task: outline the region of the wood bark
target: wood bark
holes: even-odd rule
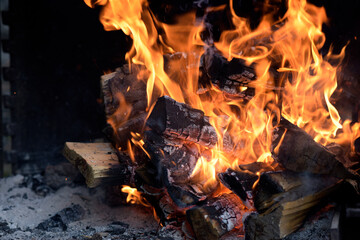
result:
[[[239,169],[234,170],[229,168],[225,172],[217,174],[223,185],[239,196],[245,206],[249,209],[254,209],[253,196],[253,187],[258,178],[257,172],[262,171],[270,171],[275,169],[269,165],[265,163],[259,162],[248,164],[239,166]]]
[[[341,179],[348,178],[359,180],[359,175],[348,169],[337,159],[336,155],[332,153],[325,147],[314,141],[312,137],[303,130],[283,118],[282,117],[279,124],[273,133],[272,152],[275,159],[286,169],[297,172],[307,172],[315,174],[327,174]]]
[[[200,110],[192,108],[186,104],[177,102],[166,95],[158,99],[146,123],[154,131],[171,139],[180,139],[187,142],[196,143],[208,147],[214,147],[217,142],[217,135],[215,129],[209,122],[209,118]]]
[[[147,100],[143,97],[146,96],[146,81],[148,74],[144,67],[138,65],[132,64],[131,67],[127,64],[125,64],[114,72],[101,77],[102,89],[104,100],[105,112],[108,117],[114,114],[118,110],[119,106],[125,104],[131,106],[132,110],[129,116],[123,116],[123,118],[130,118],[140,113],[145,111],[147,104]]]
[[[156,182],[160,182],[162,183],[157,185],[164,185],[172,199],[178,207],[185,207],[194,205],[202,198],[201,195],[192,188],[190,183],[191,175],[195,167],[197,161],[200,156],[199,150],[195,144],[184,143],[183,141],[178,141],[170,140],[151,131],[147,131],[144,135],[145,143],[144,148],[150,156],[150,160],[152,164],[150,167],[155,174],[153,176]]]
[[[213,198],[207,201],[204,205],[192,208],[186,211],[186,214],[189,221],[195,234],[197,239],[202,240],[212,240],[218,239],[222,236],[235,228],[238,228],[242,226],[242,217],[246,211],[244,206],[241,201],[236,194],[230,193],[232,194],[224,194],[218,197]]]
[[[103,97],[104,99],[105,111],[108,121],[113,129],[113,131],[106,130],[106,135],[114,144],[118,149],[119,147],[123,150],[127,149],[128,142],[131,138],[131,132],[142,133],[145,124],[147,101],[144,97],[146,94],[146,81],[148,74],[144,67],[133,64],[130,69],[129,65],[125,64],[114,72],[101,77]]]
[[[304,174],[287,171],[280,171],[276,172],[268,172],[261,174],[260,179],[254,190],[254,202],[258,213],[250,215],[245,221],[246,239],[249,240],[255,239],[259,240],[272,239],[279,239],[284,237],[298,229],[303,223],[308,214],[328,196],[335,191],[339,186],[340,181],[336,178],[328,176],[320,175]]]
[[[133,177],[132,170],[130,166],[131,159],[123,153],[119,153],[112,147],[110,143],[86,143],[66,142],[64,147],[63,154],[74,166],[76,166],[85,178],[88,187],[93,188],[102,184],[121,185],[129,185],[133,183]]]

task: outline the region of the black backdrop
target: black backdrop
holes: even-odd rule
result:
[[[120,32],[105,32],[98,19],[99,9],[92,9],[86,6],[82,0],[42,0],[32,1],[10,0],[10,12],[3,12],[3,21],[10,26],[10,39],[3,42],[3,48],[11,54],[11,67],[3,70],[4,75],[11,84],[11,93],[12,97],[8,104],[11,109],[11,132],[3,133],[12,135],[12,151],[4,154],[6,160],[14,164],[14,169],[19,169],[23,171],[35,171],[40,170],[50,163],[54,163],[63,159],[60,153],[65,141],[91,141],[102,136],[101,131],[105,125],[105,119],[101,103],[99,78],[104,72],[113,70],[124,63],[124,55],[131,45],[131,40]],[[324,26],[329,42],[335,42],[335,46],[341,46],[349,40],[348,55],[346,62],[351,62],[346,66],[353,76],[359,76],[360,34],[360,18],[358,13],[360,9],[360,1],[356,0],[313,0],[319,5],[325,3],[331,21],[329,26]],[[170,0],[163,1],[153,0],[152,5],[154,12],[162,12],[162,2],[181,4],[191,2],[187,0],[182,2]],[[251,9],[251,3],[257,0],[239,0],[239,6],[245,6]],[[354,40],[356,35],[359,40]]]

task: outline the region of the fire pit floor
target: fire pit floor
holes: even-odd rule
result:
[[[84,185],[83,180],[76,180],[76,169],[69,170],[72,165],[62,164],[61,165],[48,167],[43,175],[37,174],[29,176],[18,175],[6,178],[0,180],[0,204],[1,208],[0,215],[0,239],[145,239],[149,240],[156,239],[184,239],[184,236],[180,236],[178,231],[159,227],[150,210],[138,205],[129,205],[110,207],[106,202],[106,196],[104,188],[89,189]],[[329,229],[334,212],[334,208],[326,211],[320,211],[313,219],[309,219],[302,229],[286,238],[288,240],[313,239],[325,240],[330,238]],[[223,239],[243,239],[234,232],[221,238]]]
[[[173,232],[160,231],[157,223],[154,219],[151,211],[143,207],[132,205],[113,207],[108,206],[105,202],[105,196],[103,188],[89,189],[83,184],[78,184],[70,181],[55,189],[46,177],[37,174],[30,176],[18,175],[6,178],[0,180],[0,239],[166,239],[171,235],[173,239],[177,239]]]

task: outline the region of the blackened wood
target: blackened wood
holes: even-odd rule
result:
[[[102,90],[104,99],[105,109],[106,115],[109,117],[114,114],[121,104],[122,105],[127,104],[132,108],[131,112],[126,116],[121,116],[122,113],[117,114],[118,118],[116,122],[121,122],[121,120],[127,119],[137,115],[142,112],[144,112],[147,106],[146,93],[146,81],[148,74],[144,67],[138,65],[132,64],[130,69],[129,65],[125,64],[114,72],[101,77],[102,83]]]
[[[246,66],[244,60],[234,58],[230,61],[223,57],[220,52],[213,48],[208,48],[202,57],[202,66],[203,74],[207,76],[211,82],[225,93],[230,98],[238,98],[251,99],[255,94],[254,88],[250,88],[249,85],[252,82],[256,80],[256,76],[255,71],[253,67]],[[244,91],[241,90],[241,87],[249,87]]]
[[[259,213],[253,214],[246,218],[245,223],[245,239],[250,240],[280,239],[293,232],[301,226],[310,212],[338,188],[340,181],[333,177],[321,175],[302,174],[286,171],[281,172],[267,172],[262,174],[259,181],[254,190],[254,200],[255,206]]]
[[[359,176],[354,172],[348,169],[338,160],[336,156],[323,146],[313,140],[311,136],[297,126],[282,118],[279,124],[275,129],[273,133],[272,152],[275,159],[286,169],[297,172],[308,172],[316,174],[328,174],[340,178],[346,178],[359,179]]]
[[[132,169],[130,165],[131,159],[124,153],[119,153],[112,147],[110,143],[83,143],[67,142],[64,147],[63,154],[74,166],[76,166],[85,178],[87,186],[91,188],[96,187],[102,184],[117,185],[129,185],[133,184],[133,176]]]
[[[230,194],[224,194],[218,197],[213,198],[201,206],[195,207],[186,211],[186,214],[196,236],[196,239],[203,240],[212,240],[218,239],[222,236],[235,228],[238,228],[242,226],[242,217],[246,211],[244,206],[241,202],[237,195],[232,193]]]
[[[253,162],[255,163],[240,165],[238,169],[234,170],[229,168],[225,172],[217,174],[223,185],[239,196],[245,206],[249,209],[254,209],[253,196],[253,187],[255,183],[259,178],[258,172],[272,171],[272,170],[276,169],[270,165],[266,163],[260,162]]]
[[[251,172],[247,171],[238,171],[231,169],[227,169],[226,172],[218,174],[218,176],[223,185],[239,196],[243,203],[248,209],[254,209],[253,202],[252,188],[254,184],[258,179],[258,176],[255,174]]]
[[[195,190],[191,188],[190,184],[191,175],[195,167],[197,161],[200,156],[199,148],[193,144],[185,143],[182,141],[178,141],[170,140],[159,135],[152,131],[146,131],[144,135],[145,143],[144,148],[150,156],[150,160],[152,164],[151,168],[153,181],[159,182],[166,187],[169,194],[178,207],[185,207],[194,205],[202,198]]]
[[[177,102],[168,96],[163,96],[158,99],[146,123],[151,129],[158,133],[166,136],[172,139],[180,139],[187,142],[197,143],[203,146],[210,147],[214,147],[217,142],[217,135],[215,129],[209,122],[209,118],[200,110],[192,108],[186,104]]]
[[[355,152],[360,155],[360,137],[358,138],[354,141]]]
[[[235,194],[231,193],[232,194],[224,194],[218,197],[211,199],[202,206],[192,208],[186,211],[186,215],[195,233],[197,239],[201,240],[204,239],[208,240],[217,239],[234,229],[242,226],[242,218],[246,210],[240,199]]]
[[[162,173],[162,169],[165,168],[171,183],[179,184],[188,182],[193,171],[195,167],[197,161],[200,156],[199,150],[195,144],[187,144],[181,141],[173,141],[165,138],[159,135],[152,131],[146,131],[144,135],[145,142],[144,146],[145,150],[149,153],[151,160],[154,164],[158,166],[158,174],[161,175]]]
[[[138,115],[131,118],[126,121],[122,124],[117,127],[116,128],[112,138],[113,140],[116,144],[116,146],[122,150],[126,150],[128,146],[128,144],[129,140],[131,144],[131,142],[132,134],[137,133],[141,135],[142,135],[144,130],[147,113],[143,112]]]
[[[146,184],[142,184],[138,189],[149,203],[151,204],[155,211],[156,217],[160,220],[161,224],[165,226],[172,222],[182,222],[185,218],[185,212],[181,209],[177,207],[177,206],[167,192],[165,188],[155,188]]]

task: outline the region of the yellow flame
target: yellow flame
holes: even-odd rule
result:
[[[146,0],[84,0],[91,8],[96,4],[103,6],[100,18],[106,30],[121,30],[134,39],[132,48],[125,57],[129,62],[145,66],[148,71],[147,90],[148,111],[151,111],[154,102],[159,96],[167,95],[178,101],[188,103],[194,108],[203,110],[210,118],[210,122],[216,129],[219,139],[217,146],[212,149],[203,149],[192,176],[193,180],[203,184],[204,189],[212,189],[218,186],[217,174],[229,167],[237,168],[239,164],[249,163],[257,161],[271,163],[271,145],[275,119],[279,120],[281,115],[307,132],[318,142],[324,145],[333,142],[350,145],[359,135],[359,123],[351,124],[349,120],[342,121],[330,98],[337,87],[337,71],[338,65],[330,64],[330,60],[336,60],[339,64],[344,56],[345,48],[337,55],[330,52],[324,57],[318,52],[324,46],[325,36],[321,28],[327,20],[324,8],[312,5],[303,0],[288,0],[288,10],[281,19],[274,19],[270,13],[265,15],[256,29],[250,29],[249,20],[236,15],[233,5],[233,0],[229,1],[230,11],[234,28],[223,32],[219,40],[213,44],[229,61],[235,58],[243,59],[248,66],[253,65],[257,78],[245,87],[239,87],[239,92],[252,88],[256,91],[252,100],[230,99],[220,90],[212,85],[202,97],[197,94],[198,86],[200,59],[208,45],[201,40],[200,34],[203,29],[202,21],[196,18],[193,11],[178,17],[176,24],[169,25],[158,21],[151,12]],[[109,120],[114,127],[126,120],[132,108],[125,103]],[[164,70],[164,54],[172,54],[178,51],[182,52],[182,57],[169,61],[169,71]],[[132,143],[142,148],[143,142],[140,136],[133,134]],[[206,12],[222,10],[224,6],[216,8],[207,8]]]
[[[126,201],[129,203],[134,204],[140,204],[147,207],[151,207],[151,206],[147,201],[145,198],[143,198],[140,192],[138,192],[136,188],[132,188],[129,186],[123,185],[121,191],[128,194],[127,197]]]

